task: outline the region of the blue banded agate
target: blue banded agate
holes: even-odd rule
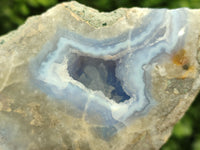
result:
[[[104,126],[119,126],[128,124],[132,119],[148,113],[150,109],[156,105],[156,101],[151,93],[151,78],[152,63],[161,59],[162,54],[170,54],[184,44],[184,40],[187,30],[186,23],[187,9],[178,9],[174,10],[160,9],[154,9],[146,16],[142,18],[142,24],[132,28],[117,36],[99,40],[86,37],[77,33],[63,29],[59,29],[54,37],[46,43],[41,51],[32,61],[30,65],[30,71],[32,75],[31,81],[34,81],[35,86],[48,95],[57,100],[63,100],[82,112],[85,120],[89,123]]]

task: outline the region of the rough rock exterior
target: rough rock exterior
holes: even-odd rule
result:
[[[29,18],[24,25],[0,38],[0,149],[5,150],[43,150],[47,149],[70,150],[132,150],[159,149],[168,139],[174,125],[184,114],[192,102],[199,91],[200,85],[199,67],[200,59],[199,47],[200,43],[199,39],[200,31],[199,10],[180,9],[171,11],[169,10],[156,10],[136,8],[126,9],[122,8],[109,13],[101,13],[93,9],[74,2],[59,4],[42,15]],[[109,75],[109,65],[114,64],[105,61],[113,60],[119,66],[116,70],[120,73],[116,76],[123,80],[122,87],[131,99],[117,103],[106,97],[122,100],[119,95],[114,97],[111,92],[105,93],[104,89],[113,90],[113,87],[108,86],[100,89],[100,93],[93,89],[102,86],[103,80],[100,80],[98,87],[94,87],[96,84],[85,85],[86,79],[82,77],[78,78],[75,77],[65,79],[65,72],[56,72],[59,78],[57,79],[46,64],[51,64],[52,60],[57,61],[51,67],[56,64],[55,68],[61,68],[64,61],[54,59],[56,52],[63,41],[74,42],[77,44],[68,44],[75,54],[69,56],[68,60],[74,61],[71,57],[86,62],[89,57],[94,56],[91,60],[96,65],[99,72],[90,66],[83,71],[86,76],[96,72],[96,79],[102,71],[107,71]],[[139,78],[130,75],[130,70],[137,74],[138,69],[133,70],[135,58],[138,64],[144,60],[148,60],[150,56],[149,63],[141,63],[140,68],[144,74],[140,74],[142,85]],[[140,95],[137,100],[137,91],[140,87],[144,90],[143,95],[148,99],[147,104],[139,103],[143,100]],[[83,110],[78,106],[83,103],[80,97],[84,97],[84,94],[88,97],[93,97],[96,101],[89,99]],[[146,37],[142,35],[148,33],[138,29],[146,29],[145,22],[148,28],[155,27],[152,33],[159,33],[157,34],[150,34]],[[111,48],[109,54],[109,46],[117,47],[118,43],[122,45],[126,38],[128,41],[125,48]],[[72,87],[61,92],[62,88],[69,84],[69,79],[72,86],[77,84],[81,89]],[[132,89],[127,85],[133,80],[133,92],[136,90],[135,96],[130,94]],[[144,40],[138,44],[132,44],[138,40],[140,33]],[[165,20],[160,26],[159,21],[154,20],[157,16]],[[71,70],[74,75],[73,71],[77,66],[81,68],[81,65],[73,64]],[[72,81],[75,78],[84,84],[80,84]],[[104,55],[102,46],[108,49]],[[69,100],[69,94],[61,96],[65,92],[72,94]],[[74,50],[76,45],[80,47],[79,51]],[[159,43],[164,50],[159,51]],[[89,51],[92,50],[100,48],[100,52],[96,51]],[[84,90],[89,90],[85,93],[79,93]],[[147,47],[149,51],[142,52]],[[126,109],[120,109],[127,104]],[[123,70],[121,76],[119,69]],[[120,50],[115,54],[114,50]],[[81,54],[81,57],[74,57]],[[63,68],[69,71],[70,68]],[[94,101],[94,105],[89,105]],[[153,54],[154,51],[159,53]],[[102,60],[94,60],[100,58]]]

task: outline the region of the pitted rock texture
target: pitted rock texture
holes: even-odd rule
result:
[[[175,123],[183,116],[199,91],[200,87],[199,64],[199,39],[200,31],[199,10],[192,10],[184,8],[175,10],[138,8],[125,9],[121,8],[109,13],[99,13],[98,11],[75,2],[59,4],[41,15],[29,18],[24,25],[4,36],[0,37],[0,145],[0,149],[5,150],[62,149],[74,150],[78,149],[85,150],[129,150],[159,149],[167,140]]]

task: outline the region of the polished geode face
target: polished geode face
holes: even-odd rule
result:
[[[32,77],[31,79],[35,86],[49,96],[53,98],[58,102],[63,100],[83,113],[83,117],[88,123],[106,127],[110,130],[110,127],[119,128],[127,124],[132,120],[143,115],[148,114],[149,110],[155,106],[157,102],[151,92],[152,86],[151,82],[152,78],[151,73],[153,69],[153,63],[157,63],[161,60],[163,55],[169,55],[177,49],[180,49],[184,42],[184,37],[187,30],[185,25],[186,15],[186,9],[169,10],[162,9],[158,10],[152,10],[147,16],[143,18],[141,25],[130,29],[116,37],[112,37],[104,39],[92,39],[71,31],[63,29],[58,29],[57,34],[50,40],[44,46],[40,53],[34,58],[30,65]]]

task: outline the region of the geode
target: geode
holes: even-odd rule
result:
[[[79,149],[83,150],[96,149],[122,150],[135,149],[159,149],[167,140],[170,135],[173,126],[181,117],[194,99],[200,89],[199,66],[199,40],[198,17],[199,11],[183,8],[171,10],[165,9],[149,9],[143,8],[119,9],[110,13],[100,13],[96,10],[86,7],[75,2],[70,2],[57,5],[42,15],[30,19],[16,31],[0,38],[2,44],[0,48],[0,63],[2,67],[0,77],[0,118],[0,144],[1,149]]]

